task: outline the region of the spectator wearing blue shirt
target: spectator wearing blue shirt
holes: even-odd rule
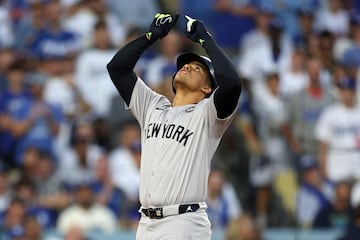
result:
[[[206,201],[208,206],[207,210],[206,210],[213,229],[221,230],[224,231],[230,222],[240,217],[241,207],[240,209],[240,204],[230,184],[226,182],[223,172],[219,169],[213,168],[210,173],[208,181],[209,186],[207,199]]]
[[[25,178],[21,178],[15,185],[15,197],[23,201],[25,205],[25,214],[36,218],[37,222],[41,225],[44,230],[48,230],[54,227],[56,223],[57,217],[57,213],[53,210],[46,207],[42,206],[38,203],[38,196],[35,185],[31,179]]]
[[[313,225],[314,228],[333,228],[338,229],[343,231],[350,224],[352,215],[354,211],[350,203],[351,187],[350,183],[345,181],[341,181],[336,183],[335,190],[335,196],[334,200],[331,204],[324,208],[322,208],[316,216]]]
[[[39,30],[37,34],[30,47],[31,49],[31,54],[35,57],[40,57],[55,56],[60,58],[77,52],[79,50],[80,46],[79,40],[75,34],[71,32],[65,30],[62,25],[61,18],[62,14],[60,2],[59,0],[45,0],[43,4],[44,23],[44,27]]]
[[[124,200],[124,193],[114,185],[110,172],[108,160],[106,157],[101,157],[103,158],[98,159],[95,165],[95,176],[96,180],[92,184],[93,191],[96,195],[96,201],[101,204],[107,205],[117,218],[120,219],[122,212],[122,207]]]
[[[14,237],[19,237],[23,235],[23,228],[22,224],[25,216],[26,214],[26,207],[24,201],[18,198],[14,198],[10,203],[9,207],[4,212],[0,213],[0,220],[1,232],[0,230],[1,236],[0,234],[1,239],[13,238]]]
[[[26,11],[23,11],[22,17],[18,19],[16,24],[13,29],[14,33],[14,47],[18,53],[25,55],[29,54],[30,48],[37,35],[38,31],[44,27],[43,14],[44,14],[42,2],[38,1],[33,1],[30,3],[29,1]]]
[[[224,49],[229,51],[230,54],[236,51],[244,35],[255,28],[254,18],[258,13],[254,0],[238,0],[234,1],[224,0],[216,0],[214,3],[215,12],[214,15],[215,22],[214,20],[213,26],[214,36],[216,40]]]
[[[45,75],[38,73],[32,73],[28,75],[26,83],[30,86],[29,87],[33,100],[26,103],[19,122],[20,126],[18,131],[22,133],[22,137],[16,150],[16,160],[20,167],[22,163],[21,160],[25,150],[30,147],[35,147],[51,154],[56,154],[56,150],[54,146],[54,143],[60,130],[60,125],[63,120],[63,113],[60,107],[46,102],[43,99],[43,92],[47,79]]]
[[[15,166],[14,157],[15,150],[19,141],[23,134],[18,130],[20,129],[19,122],[24,116],[24,112],[31,98],[30,94],[27,90],[24,85],[25,72],[24,71],[24,62],[20,61],[15,61],[9,68],[6,74],[6,78],[8,83],[8,86],[0,97],[0,129],[1,127],[0,136],[0,155],[7,165],[11,166]]]
[[[305,155],[299,158],[300,184],[297,195],[296,200],[296,219],[299,225],[304,228],[308,228],[312,226],[314,220],[321,209],[329,206],[331,202],[334,197],[334,188],[332,183],[325,179],[321,177],[317,161],[313,156],[309,155]]]

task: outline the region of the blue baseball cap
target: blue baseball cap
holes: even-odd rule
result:
[[[300,157],[299,162],[299,170],[302,171],[303,171],[316,168],[318,167],[317,159],[314,156],[310,155],[304,155]]]
[[[355,90],[356,88],[356,80],[352,78],[345,77],[341,79],[337,84],[337,86],[341,89],[348,89]]]

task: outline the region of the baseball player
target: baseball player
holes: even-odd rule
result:
[[[210,161],[218,145],[220,140],[235,114],[241,90],[241,83],[236,71],[228,58],[218,46],[207,31],[202,21],[185,16],[187,21],[185,34],[190,39],[203,47],[211,59],[192,53],[181,54],[177,59],[177,71],[173,77],[173,88],[175,95],[173,102],[151,90],[133,71],[134,66],[145,49],[161,38],[165,37],[178,20],[179,14],[162,14],[158,13],[155,17],[148,31],[119,50],[107,66],[111,78],[126,104],[138,121],[142,130],[142,155],[141,160],[139,197],[141,205],[139,211],[142,215],[137,230],[136,239],[140,240],[147,239],[211,239],[211,229],[206,210],[207,182],[210,169]]]

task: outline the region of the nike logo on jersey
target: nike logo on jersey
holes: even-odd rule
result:
[[[172,139],[186,146],[187,143],[190,138],[190,137],[195,133],[190,130],[180,125],[171,124],[155,123],[150,123],[145,130],[146,136],[147,139],[152,138],[161,138]]]

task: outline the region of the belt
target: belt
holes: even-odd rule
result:
[[[160,219],[168,216],[181,214],[189,212],[195,212],[200,208],[206,208],[207,206],[205,202],[199,202],[201,203],[173,205],[161,207],[147,208],[141,208],[141,212],[151,219]]]

